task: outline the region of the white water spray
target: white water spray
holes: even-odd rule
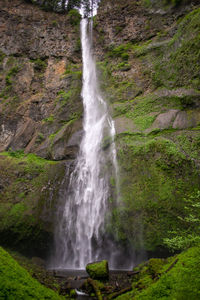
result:
[[[111,174],[117,175],[117,167],[116,150],[114,141],[115,131],[114,122],[109,114],[107,104],[102,97],[99,89],[97,76],[96,65],[92,51],[92,20],[83,17],[81,24],[81,36],[83,69],[83,80],[82,95],[84,110],[84,119],[83,126],[84,132],[74,170],[71,175],[67,193],[64,195],[65,201],[64,211],[60,220],[58,229],[56,233],[56,267],[65,268],[85,268],[86,263],[104,258],[108,258],[113,253],[106,253],[102,246],[105,245],[104,236],[104,228],[105,218],[108,206],[108,199],[110,195],[109,178]],[[105,151],[103,148],[103,143],[105,136],[110,142],[110,147]]]

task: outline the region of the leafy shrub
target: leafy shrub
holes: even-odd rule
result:
[[[47,64],[43,59],[42,61],[39,57],[38,59],[31,61],[35,64],[34,65],[35,70],[40,71],[44,71],[46,69],[47,65]]]
[[[75,26],[79,24],[81,19],[81,15],[79,13],[76,9],[71,9],[68,14],[70,22],[71,25]]]

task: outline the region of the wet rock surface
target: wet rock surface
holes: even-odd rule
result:
[[[0,147],[1,151],[11,148],[14,150],[25,149],[26,152],[38,152],[41,147],[45,149],[41,144],[48,144],[49,136],[56,135],[57,132],[62,131],[62,127],[69,122],[80,118],[82,111],[82,105],[80,97],[81,81],[80,49],[77,51],[77,40],[79,40],[79,25],[72,26],[68,16],[43,11],[35,6],[16,0],[13,4],[9,1],[4,1],[2,5],[0,14],[1,18],[1,40],[0,45],[1,53],[0,84],[1,88],[0,115]],[[49,149],[43,151],[42,156],[57,160],[65,158],[66,154],[48,154]],[[70,155],[74,157],[77,150],[77,146],[69,148]],[[70,135],[68,134],[62,147],[66,147]],[[70,68],[74,63],[76,70]],[[51,145],[53,145],[53,139],[51,139]],[[72,129],[73,133],[76,129]]]

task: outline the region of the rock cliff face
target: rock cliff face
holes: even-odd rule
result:
[[[169,251],[162,240],[172,236],[171,232],[175,230],[187,230],[187,224],[182,221],[186,214],[185,204],[188,199],[198,200],[200,184],[199,176],[200,114],[199,44],[200,12],[198,1],[187,1],[176,8],[170,3],[167,7],[161,1],[155,5],[155,1],[119,1],[102,0],[97,15],[94,19],[94,43],[102,89],[110,104],[110,109],[115,121],[117,133],[116,139],[120,169],[120,205],[113,209],[112,220],[107,231],[122,243],[131,245],[139,251],[142,249],[151,252]],[[62,181],[66,160],[75,159],[82,132],[82,104],[80,96],[81,84],[81,65],[79,19],[76,14],[62,15],[43,11],[21,0],[9,1],[1,1],[0,80],[0,150],[4,155],[0,156],[1,177],[0,182],[0,214],[3,220],[0,224],[0,233],[7,244],[6,233],[12,233],[18,248],[21,241],[30,239],[30,232],[38,232],[39,238],[46,245],[40,246],[42,254],[51,240],[52,224],[52,210],[55,206],[59,187]],[[34,231],[25,232],[19,239],[21,232],[20,226],[26,226],[27,222]],[[18,220],[17,210],[21,210],[23,218]],[[49,232],[49,239],[43,239],[45,232]],[[19,229],[14,228],[15,220],[19,223]],[[54,192],[52,197],[51,191],[52,184]],[[115,183],[111,177],[111,186]],[[49,199],[54,199],[49,205]],[[37,231],[38,226],[43,229]],[[30,251],[30,244],[26,250]],[[44,214],[46,205],[48,209]],[[13,220],[10,224],[8,218]],[[31,162],[34,167],[30,168]]]
[[[99,69],[102,75],[102,84],[106,97],[110,100],[111,108],[116,125],[117,133],[118,160],[120,165],[120,199],[121,205],[113,211],[113,223],[110,230],[116,229],[116,237],[125,243],[129,241],[137,250],[145,249],[149,252],[164,253],[167,249],[164,240],[173,237],[173,232],[187,232],[189,224],[183,220],[188,213],[185,208],[186,202],[190,201],[199,202],[199,145],[200,137],[199,126],[200,122],[199,57],[199,46],[200,12],[198,2],[188,1],[177,7],[172,5],[163,5],[155,1],[144,2],[140,1],[102,1],[94,24],[96,35],[96,45]]]
[[[2,1],[0,15],[1,20],[0,65],[0,152],[7,151],[0,158],[0,213],[1,217],[0,226],[1,243],[9,245],[31,254],[45,255],[52,240],[54,212],[60,184],[64,179],[66,159],[74,159],[81,136],[81,127],[82,103],[80,98],[81,82],[81,63],[79,25],[80,17],[76,14],[68,16],[45,12],[32,5],[18,1]],[[34,153],[45,159],[58,161],[58,163],[40,159],[35,156],[27,156],[27,153]]]
[[[77,145],[76,138],[68,142],[73,133],[81,128],[81,122],[77,121],[81,117],[82,107],[80,98],[81,78],[80,53],[79,30],[79,18],[76,23],[72,22],[72,17],[61,16],[56,14],[44,12],[40,10],[35,6],[26,4],[22,1],[3,1],[1,13],[1,98],[0,108],[1,116],[0,126],[1,130],[0,137],[0,151],[11,149],[16,150],[23,149],[27,152],[33,152],[38,153],[42,157],[60,160],[74,155]]]

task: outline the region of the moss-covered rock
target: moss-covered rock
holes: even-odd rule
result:
[[[53,207],[55,207],[59,187],[65,172],[65,166],[54,162],[43,159],[32,154],[26,155],[21,151],[13,152],[12,151],[5,153],[1,153],[0,158],[1,179],[0,180],[0,235],[1,245],[5,245],[31,256],[40,256],[45,257],[49,251],[49,248],[52,243],[53,235]]]
[[[163,239],[170,236],[170,232],[179,228],[183,230],[187,225],[179,218],[179,214],[184,215],[187,213],[184,209],[185,205],[183,199],[188,197],[196,191],[200,189],[199,182],[199,172],[194,160],[190,159],[170,138],[177,140],[176,133],[167,133],[167,137],[159,136],[154,137],[136,134],[126,134],[119,136],[117,141],[118,147],[118,159],[120,166],[120,196],[118,206],[113,209],[111,228],[108,225],[108,230],[112,233],[114,227],[116,231],[116,236],[120,241],[126,243],[128,239],[133,247],[139,250],[145,248],[148,252],[161,250],[164,246]]]
[[[142,56],[143,61],[147,65],[152,65],[151,75],[152,81],[155,87],[159,87],[164,86],[168,88],[178,87],[183,86],[190,86],[196,89],[199,89],[199,77],[198,75],[199,71],[198,62],[200,58],[199,48],[200,38],[199,40],[200,16],[200,9],[198,8],[185,16],[179,23],[176,33],[173,37],[164,43],[158,43],[156,47],[155,41],[150,44],[146,48],[146,54],[143,49]]]
[[[104,279],[104,280],[109,278],[109,274],[108,261],[104,260],[103,261],[87,264],[86,269],[87,272],[92,279]]]
[[[64,299],[64,297],[60,296],[53,291],[43,286],[36,280],[31,277],[27,271],[23,268],[4,250],[0,246],[0,298],[3,299],[53,299],[57,300],[60,299]]]

